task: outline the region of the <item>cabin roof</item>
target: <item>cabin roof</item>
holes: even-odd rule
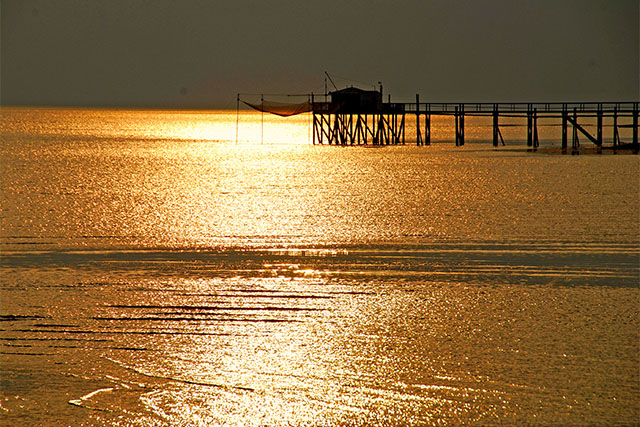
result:
[[[338,90],[330,92],[328,93],[331,95],[335,94],[340,95],[353,95],[357,94],[374,93],[378,93],[378,91],[372,90],[366,90],[354,87],[349,87],[347,88]]]

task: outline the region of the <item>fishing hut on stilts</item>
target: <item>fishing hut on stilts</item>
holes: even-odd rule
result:
[[[379,90],[366,90],[350,87],[329,93],[330,101],[318,102],[312,97],[313,131],[313,144],[345,145],[396,145],[405,143],[405,120],[404,103],[390,103],[383,103],[382,86]]]
[[[599,152],[602,148],[621,149],[630,149],[637,154],[640,150],[639,132],[640,103],[636,101],[626,102],[534,103],[422,103],[417,93],[414,102],[392,102],[389,95],[387,102],[383,102],[383,92],[381,83],[377,90],[366,90],[354,87],[339,89],[334,85],[335,91],[329,92],[325,89],[324,100],[318,101],[315,94],[285,96],[306,96],[306,101],[299,103],[283,103],[267,102],[261,94],[260,103],[241,100],[238,93],[238,106],[241,101],[254,109],[283,116],[289,116],[302,113],[311,113],[311,139],[314,145],[323,144],[342,146],[365,145],[381,146],[405,144],[405,121],[407,115],[415,115],[415,143],[419,146],[431,145],[431,125],[433,116],[452,116],[454,120],[455,146],[463,146],[465,142],[465,117],[482,117],[491,118],[492,135],[491,140],[494,147],[506,144],[500,126],[515,126],[501,124],[501,118],[526,119],[526,138],[528,150],[535,151],[541,145],[538,132],[539,120],[553,121],[561,127],[561,150],[566,153],[571,142],[571,153],[579,153],[581,138],[592,142]],[[620,129],[630,129],[630,139],[624,142],[620,136]],[[605,120],[611,124],[611,140],[604,135]]]

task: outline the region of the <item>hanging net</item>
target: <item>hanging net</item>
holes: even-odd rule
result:
[[[287,117],[312,111],[312,107],[310,102],[306,101],[302,103],[285,103],[269,101],[263,101],[259,103],[252,103],[242,100],[243,103],[256,110],[277,115],[284,117]]]

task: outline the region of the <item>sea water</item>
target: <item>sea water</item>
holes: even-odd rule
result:
[[[316,425],[596,425],[637,424],[640,420],[639,380],[640,159],[626,154],[559,155],[556,151],[559,128],[542,128],[542,151],[532,154],[522,144],[526,129],[505,127],[506,147],[491,147],[489,125],[468,119],[465,147],[454,147],[450,123],[434,120],[434,143],[429,147],[404,146],[376,148],[312,146],[309,117],[277,119],[246,112],[1,108],[0,281],[0,419],[3,425],[241,426]]]

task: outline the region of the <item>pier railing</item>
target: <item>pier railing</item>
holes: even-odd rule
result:
[[[540,113],[561,113],[565,111],[573,112],[575,110],[582,115],[591,113],[595,114],[602,112],[632,113],[638,110],[638,102],[578,102],[516,103],[503,102],[489,103],[454,103],[450,102],[442,103],[430,103],[405,103],[404,111],[407,113],[426,113],[447,115],[462,111],[467,115],[473,115],[478,112],[481,115],[490,115],[497,111],[499,113],[510,113],[525,114],[534,110]]]

